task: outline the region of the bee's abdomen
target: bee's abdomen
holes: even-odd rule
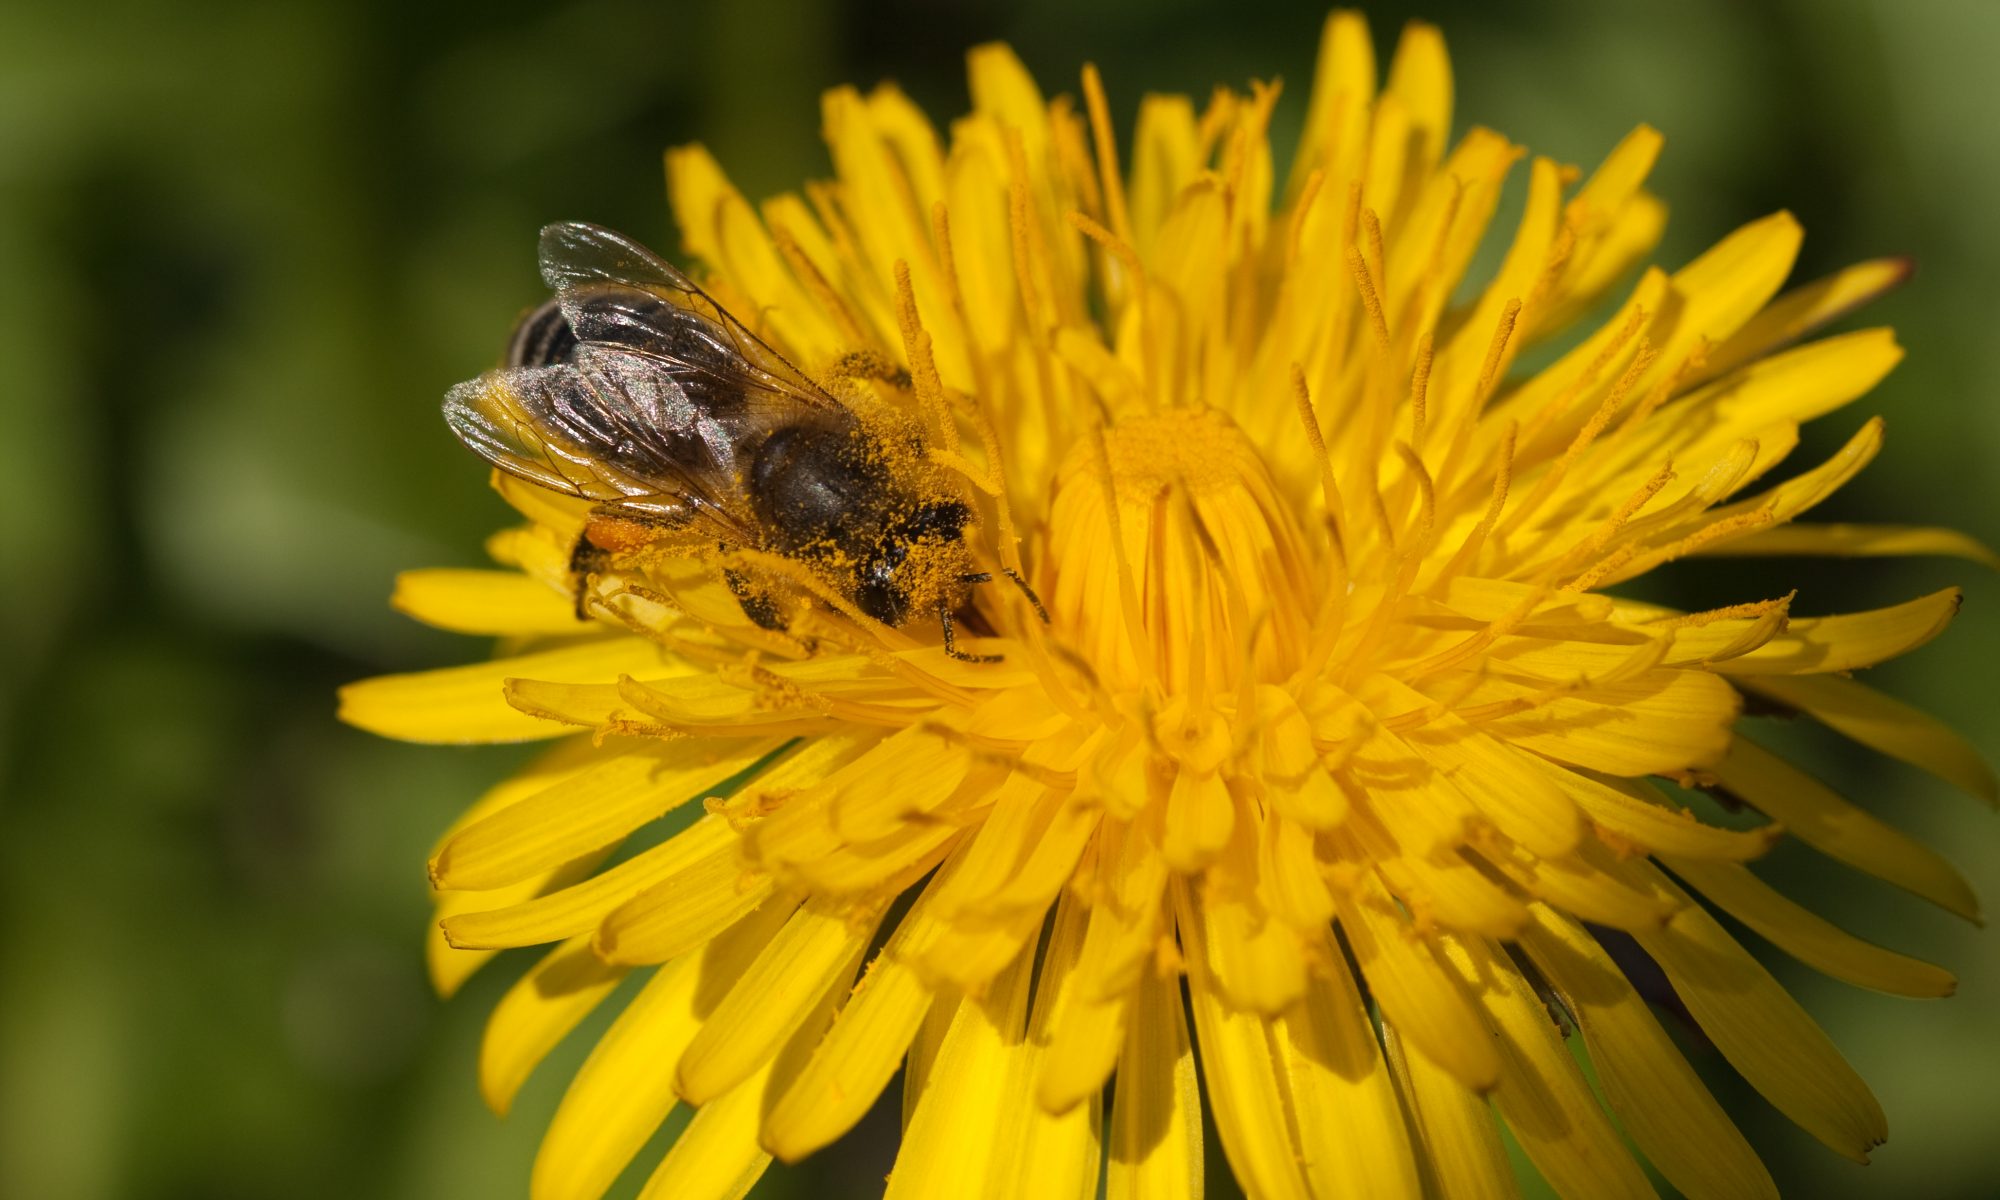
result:
[[[524,316],[517,324],[508,346],[506,365],[513,367],[536,367],[568,362],[572,358],[579,339],[556,299],[551,299]]]

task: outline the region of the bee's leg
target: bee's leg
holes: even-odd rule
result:
[[[941,604],[937,609],[941,624],[944,650],[949,657],[961,661],[975,663],[990,663],[1002,661],[1004,656],[997,654],[972,654],[958,650],[955,643],[955,633],[951,612],[947,607]]]
[[[764,629],[781,632],[786,631],[788,623],[776,600],[768,593],[758,589],[742,574],[732,568],[724,568],[722,572],[724,580],[747,617]]]
[[[591,576],[611,566],[611,553],[594,544],[585,536],[580,534],[571,552],[568,567],[572,583],[575,614],[579,621],[589,620],[587,604]]]

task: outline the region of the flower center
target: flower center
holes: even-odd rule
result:
[[[1156,683],[1173,696],[1225,693],[1241,684],[1245,670],[1262,682],[1286,678],[1305,650],[1315,565],[1293,510],[1256,448],[1227,415],[1214,409],[1186,406],[1125,418],[1096,436],[1080,439],[1058,472],[1050,519],[1051,613],[1058,629],[1113,688]]]

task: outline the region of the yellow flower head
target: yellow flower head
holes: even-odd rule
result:
[[[773,1156],[795,1161],[843,1135],[903,1069],[904,1130],[891,1195],[1092,1196],[1104,1161],[1112,1197],[1200,1195],[1204,1102],[1238,1180],[1253,1197],[1509,1194],[1512,1178],[1493,1112],[1562,1196],[1651,1195],[1626,1139],[1687,1195],[1775,1195],[1769,1175],[1671,1042],[1622,966],[1646,954],[1734,1069],[1816,1139],[1858,1161],[1885,1137],[1882,1110],[1823,1034],[1693,894],[1829,975],[1900,995],[1948,994],[1947,972],[1856,939],[1775,892],[1745,866],[1784,835],[1971,919],[1977,903],[1953,868],[1738,731],[1746,710],[1796,712],[1992,799],[1994,777],[1960,738],[1847,674],[1928,641],[1957,609],[1955,590],[1871,613],[1797,617],[1790,594],[1692,614],[1615,596],[1614,587],[1683,555],[1986,553],[1946,531],[1792,524],[1871,460],[1882,436],[1872,421],[1829,461],[1759,489],[1806,421],[1863,395],[1901,355],[1887,329],[1800,340],[1901,279],[1901,263],[1870,262],[1781,294],[1802,235],[1787,213],[1752,222],[1676,272],[1645,266],[1665,210],[1642,186],[1661,139],[1642,126],[1591,172],[1529,158],[1526,206],[1491,277],[1465,282],[1521,148],[1484,127],[1451,139],[1451,76],[1438,32],[1411,25],[1381,81],[1359,17],[1328,21],[1298,157],[1281,178],[1266,140],[1277,88],[1145,100],[1122,167],[1099,80],[1049,101],[1004,46],[970,54],[972,109],[942,137],[896,89],[829,92],[822,113],[836,178],[752,206],[698,146],[668,155],[672,202],[703,289],[842,403],[904,423],[934,480],[970,508],[969,565],[992,575],[954,616],[964,660],[948,656],[935,623],[876,621],[800,563],[749,545],[601,554],[581,580],[570,569],[590,504],[497,476],[526,522],[491,541],[504,572],[411,572],[396,601],[419,620],[507,639],[498,661],[348,688],[346,719],[393,736],[436,741],[565,740],[469,810],[431,860],[440,921],[431,964],[447,993],[500,948],[554,944],[494,1012],[481,1067],[488,1100],[503,1109],[539,1059],[632,971],[649,973],[569,1088],[535,1165],[535,1196],[596,1198],[680,1102],[697,1113],[651,1177],[648,1196],[740,1196]],[[792,598],[780,630],[748,619],[742,578]],[[1698,820],[1699,792],[1715,792],[1768,822]],[[1552,1014],[1579,1033],[1604,1104],[1580,1071]]]

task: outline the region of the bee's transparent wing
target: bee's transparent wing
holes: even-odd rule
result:
[[[499,369],[452,388],[443,402],[445,421],[462,442],[495,466],[532,484],[641,516],[685,518],[690,511],[716,525],[718,535],[741,542],[752,540],[713,484],[717,467],[702,435],[701,415],[691,409],[672,377],[639,356],[581,346],[575,363]]]
[[[800,410],[845,412],[842,406],[674,267],[632,239],[592,224],[569,222],[545,226],[540,239],[540,266],[580,342],[622,346],[662,359],[683,383],[691,402],[726,419],[767,428],[800,415]]]

